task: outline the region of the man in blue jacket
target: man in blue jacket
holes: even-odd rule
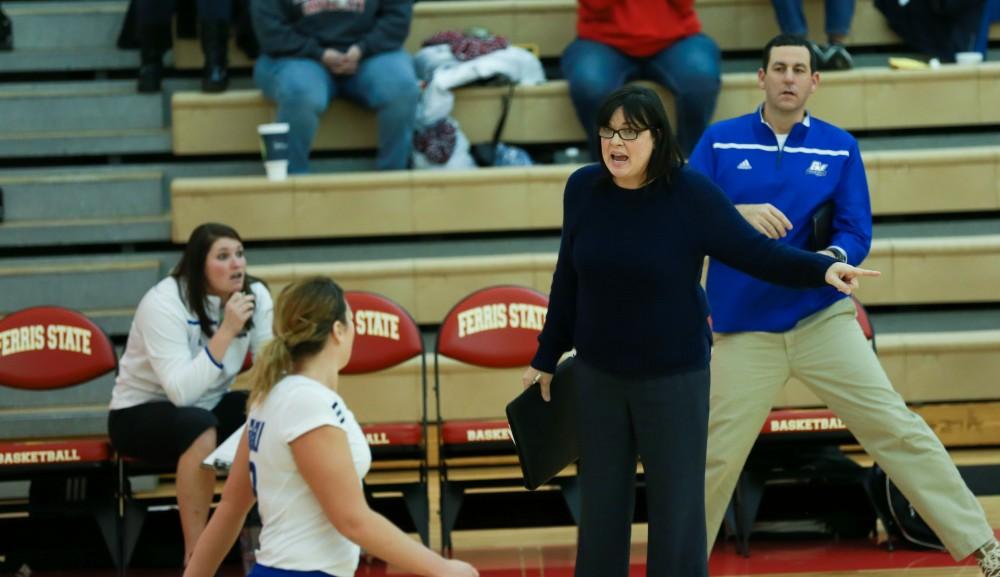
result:
[[[716,336],[711,369],[711,396],[706,481],[706,512],[709,545],[714,541],[744,463],[781,387],[794,375],[804,383],[840,417],[865,449],[876,459],[957,560],[975,553],[986,577],[1000,577],[1000,550],[980,505],[964,483],[944,447],[921,417],[910,411],[894,389],[856,321],[854,303],[839,292],[824,288],[797,290],[771,285],[714,261],[709,265],[707,291]],[[763,234],[803,249],[811,246],[812,219],[820,207],[833,203],[831,235],[819,251],[856,266],[866,258],[871,244],[871,208],[864,168],[856,140],[843,130],[809,115],[804,105],[819,84],[815,58],[804,39],[781,35],[769,41],[758,76],[766,100],[755,112],[710,126],[690,157],[690,165],[719,184],[750,224]]]

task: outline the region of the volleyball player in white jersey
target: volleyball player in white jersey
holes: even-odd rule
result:
[[[275,308],[274,339],[266,346],[252,368],[248,421],[218,507],[201,537],[183,576],[188,577],[212,577],[236,540],[252,504],[257,501],[263,526],[252,577],[354,577],[362,547],[376,556],[408,572],[429,577],[478,577],[476,569],[463,561],[446,559],[415,541],[367,506],[360,481],[372,463],[370,451],[360,426],[337,392],[338,374],[350,359],[355,329],[342,289],[329,278],[316,277],[292,283],[282,291]]]

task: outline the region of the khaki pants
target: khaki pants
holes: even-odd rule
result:
[[[774,398],[792,375],[800,380],[840,417],[868,453],[879,463],[941,540],[955,559],[964,558],[995,538],[981,507],[964,482],[940,441],[921,417],[910,411],[889,381],[855,319],[854,305],[849,299],[844,299],[805,319],[785,333],[732,333],[716,335],[712,364],[706,484],[706,514],[709,550],[720,526],[743,465],[771,409]]]

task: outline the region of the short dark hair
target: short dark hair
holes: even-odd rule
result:
[[[772,48],[782,46],[799,46],[805,48],[809,54],[810,72],[812,73],[818,71],[818,58],[813,44],[803,36],[787,34],[779,34],[770,40],[766,45],[763,51],[762,58],[762,69],[766,72],[769,65]]]
[[[210,222],[201,224],[192,231],[180,260],[171,272],[171,276],[177,280],[182,292],[182,297],[191,312],[197,316],[203,334],[210,338],[214,335],[215,330],[213,324],[206,311],[207,285],[205,266],[208,254],[213,244],[220,238],[227,238],[243,242],[237,231],[228,225]],[[242,292],[250,292],[250,283],[259,281],[245,273]],[[253,327],[252,316],[243,329],[248,330]],[[219,308],[226,307],[224,301]]]
[[[654,146],[645,175],[647,182],[662,176],[669,183],[677,170],[683,166],[684,160],[660,97],[654,90],[640,85],[630,84],[618,89],[605,98],[598,110],[596,120],[598,128],[608,126],[615,111],[621,108],[626,122],[635,127],[649,129],[654,139]],[[602,162],[606,175],[610,178],[611,174],[602,157]]]

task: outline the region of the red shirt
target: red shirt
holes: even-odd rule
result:
[[[645,57],[661,51],[677,41],[700,32],[701,27],[694,8],[694,0],[579,0],[577,32],[579,38],[595,41],[611,46],[630,56]]]

